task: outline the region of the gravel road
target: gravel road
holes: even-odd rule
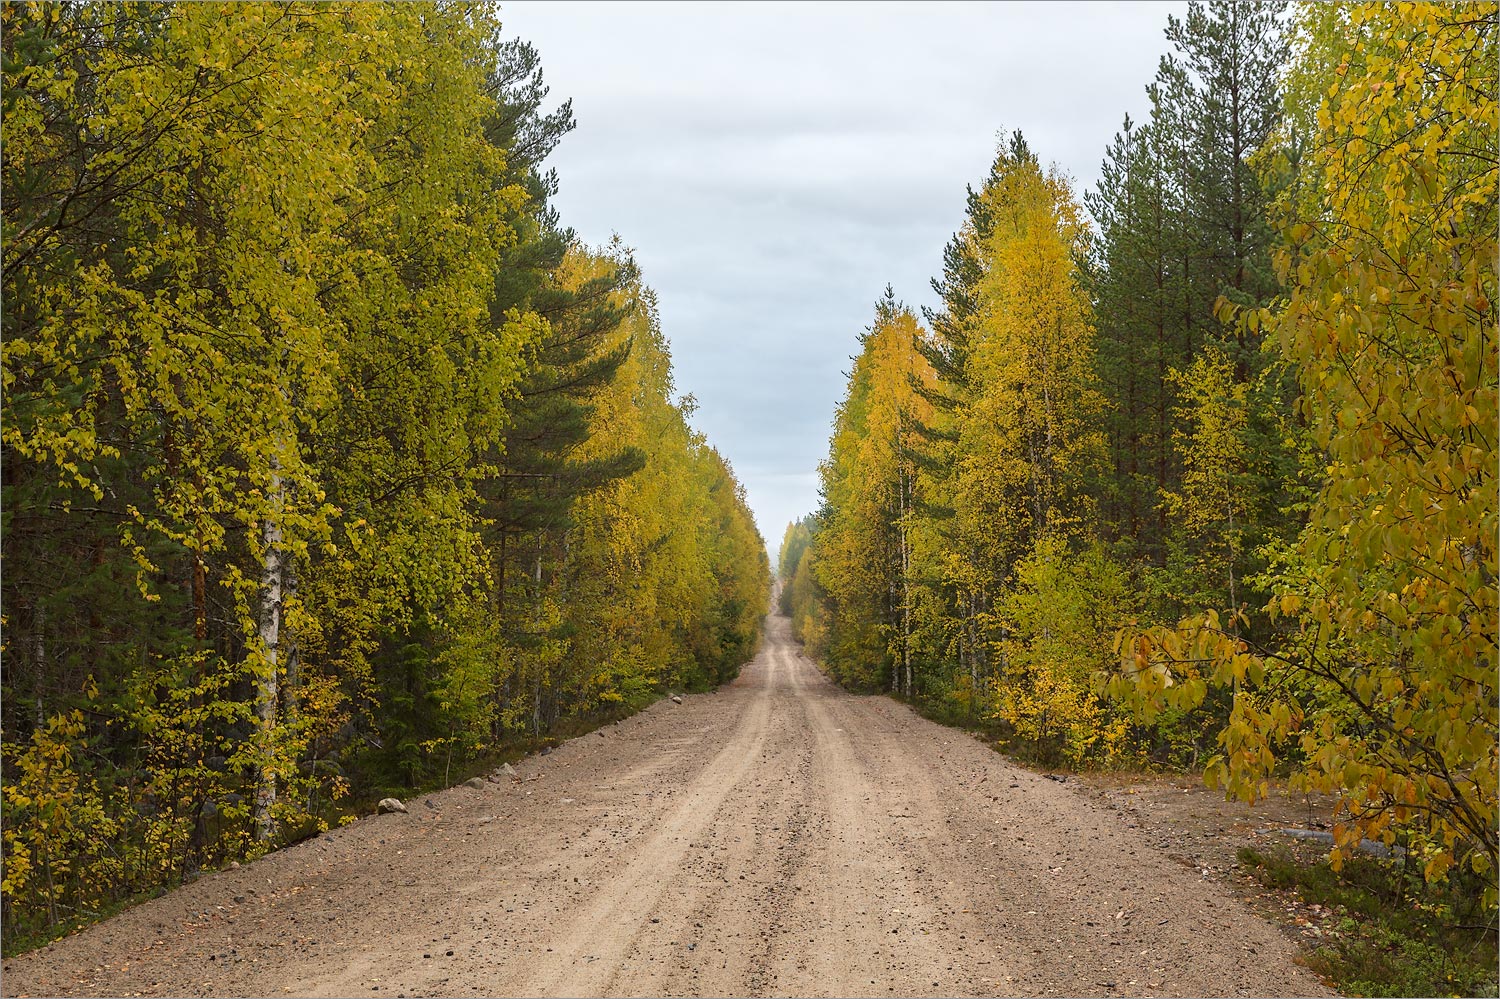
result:
[[[925,721],[895,701],[844,694],[800,655],[783,618],[771,617],[763,652],[721,691],[670,701],[518,765],[518,778],[408,800],[410,814],[374,816],[233,870],[219,872],[41,950],[4,961],[4,995],[224,995],[405,996],[452,995],[1129,995],[1330,995],[1294,958],[1293,945],[1214,882],[1157,850],[1143,832],[1075,788],[1016,767],[969,736]]]

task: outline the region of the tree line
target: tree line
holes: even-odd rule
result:
[[[703,689],[733,677],[755,649],[769,585],[769,562],[733,470],[692,425],[693,400],[678,395],[654,297],[624,247],[585,248],[550,204],[558,183],[542,162],[574,124],[569,103],[549,111],[537,52],[503,33],[492,6],[445,2],[410,4],[4,4],[3,284],[4,922],[7,942],[85,917],[112,903],[327,827],[349,802],[456,778],[473,760],[642,705],[670,687]]]
[[[1082,196],[1017,133],[1006,137],[943,257],[937,307],[918,317],[888,290],[863,336],[821,471],[823,506],[788,528],[780,553],[781,605],[799,636],[842,684],[906,696],[940,716],[989,728],[1014,753],[1045,764],[1199,767],[1234,794],[1254,800],[1273,777],[1338,796],[1335,864],[1365,836],[1404,846],[1430,880],[1465,878],[1487,908],[1495,905],[1497,744],[1497,307],[1497,5],[1211,3],[1170,19],[1146,122],[1126,121],[1106,150],[1098,185]]]

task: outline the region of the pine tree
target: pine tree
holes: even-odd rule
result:
[[[579,273],[582,260],[564,261],[552,284],[536,290],[528,304],[549,321],[546,331],[534,349],[529,369],[508,409],[509,423],[491,458],[495,468],[481,488],[488,527],[487,544],[492,556],[491,607],[505,643],[521,656],[534,654],[538,643],[549,639],[548,629],[538,627],[541,603],[554,584],[577,499],[643,467],[644,453],[631,446],[616,453],[580,460],[576,451],[591,434],[591,401],[614,377],[630,351],[630,341],[617,335],[629,307],[618,303],[620,294],[636,280],[635,266],[627,259],[600,261],[602,274]],[[556,719],[555,692],[536,687],[527,694],[536,706],[532,728],[538,733]],[[501,735],[506,708],[505,676],[497,676],[495,734]]]
[[[1188,457],[1180,448],[1190,438],[1180,421],[1196,419],[1181,401],[1182,377],[1209,346],[1228,352],[1237,384],[1248,387],[1247,453],[1237,480],[1258,494],[1246,504],[1262,519],[1241,526],[1261,540],[1279,518],[1269,497],[1291,469],[1281,455],[1288,390],[1279,372],[1267,372],[1258,341],[1219,320],[1215,304],[1221,297],[1240,306],[1264,304],[1272,293],[1265,185],[1250,161],[1280,120],[1280,102],[1275,83],[1287,53],[1278,20],[1282,3],[1226,3],[1191,3],[1186,18],[1170,17],[1166,34],[1175,51],[1163,58],[1149,93],[1153,112],[1147,125],[1128,124],[1108,150],[1099,187],[1085,197],[1101,233],[1091,270],[1091,286],[1100,328],[1099,368],[1108,401],[1112,473],[1097,485],[1108,536],[1176,579],[1183,578],[1192,541],[1172,519],[1168,496],[1179,494]],[[1248,575],[1257,539],[1246,544],[1229,576]],[[1193,594],[1169,581],[1177,601],[1203,597],[1201,587],[1191,586]]]

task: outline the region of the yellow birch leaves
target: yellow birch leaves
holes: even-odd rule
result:
[[[1485,5],[1383,4],[1304,8],[1300,22],[1303,54],[1290,79],[1319,82],[1317,97],[1299,96],[1313,128],[1298,184],[1286,188],[1274,212],[1285,242],[1275,258],[1286,300],[1249,321],[1264,322],[1301,379],[1301,412],[1325,460],[1323,482],[1300,539],[1274,556],[1269,612],[1294,628],[1284,648],[1252,653],[1210,618],[1142,640],[1155,667],[1207,660],[1215,682],[1240,684],[1217,772],[1239,794],[1253,796],[1279,756],[1294,760],[1300,784],[1341,795],[1341,850],[1365,837],[1405,838],[1434,879],[1459,862],[1485,878],[1488,904],[1495,904],[1497,742],[1497,367],[1496,352],[1497,108],[1497,6]]]

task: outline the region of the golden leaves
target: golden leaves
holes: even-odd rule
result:
[[[1292,79],[1331,78],[1317,116],[1320,131],[1307,164],[1312,182],[1284,195],[1278,210],[1287,243],[1276,262],[1290,293],[1274,322],[1284,354],[1299,365],[1304,412],[1328,457],[1325,482],[1299,543],[1278,557],[1270,613],[1299,626],[1279,653],[1247,652],[1206,616],[1148,636],[1148,671],[1137,663],[1134,696],[1149,712],[1176,693],[1150,671],[1207,668],[1212,682],[1238,689],[1213,779],[1247,795],[1294,731],[1305,785],[1341,793],[1348,820],[1338,831],[1335,861],[1363,836],[1389,836],[1394,821],[1422,852],[1428,878],[1441,878],[1459,861],[1487,878],[1487,902],[1495,901],[1497,724],[1496,691],[1496,370],[1494,297],[1497,166],[1467,151],[1492,146],[1496,120],[1496,5],[1491,2],[1461,23],[1453,8],[1434,4],[1358,4],[1347,11],[1359,41],[1353,56],[1313,44],[1304,58],[1333,60],[1295,68]],[[1339,11],[1314,7],[1304,14],[1312,35],[1343,32]]]

